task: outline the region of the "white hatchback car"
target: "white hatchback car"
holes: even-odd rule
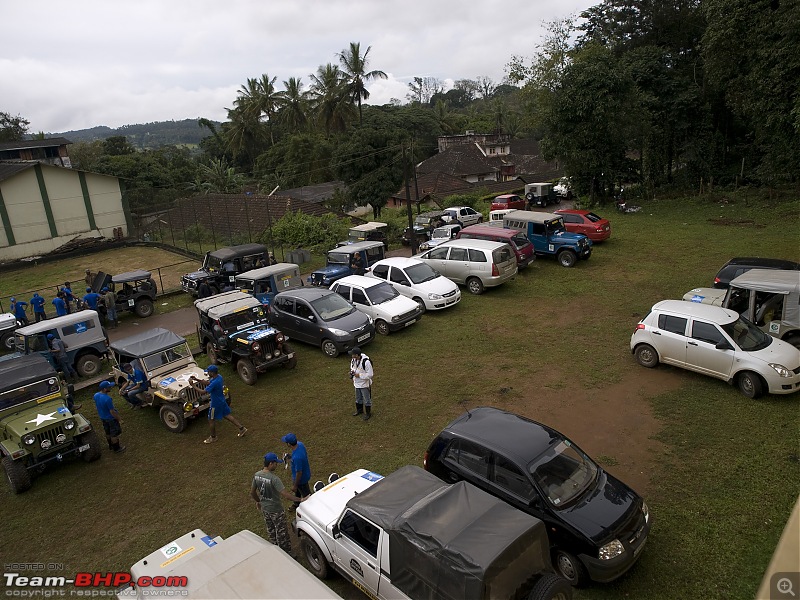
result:
[[[800,390],[800,350],[789,344],[771,337],[734,311],[719,307],[676,300],[665,300],[654,305],[649,314],[640,321],[631,337],[630,348],[640,365],[651,368],[661,362],[705,374],[737,385],[742,393],[749,398],[756,398],[765,392],[776,394],[789,394]]]
[[[335,292],[354,305],[356,309],[370,316],[374,320],[376,332],[382,335],[408,327],[419,320],[422,311],[416,302],[399,294],[388,282],[373,278],[359,275],[351,275],[338,280],[331,285],[330,289]]]
[[[443,220],[449,223],[458,223],[465,227],[483,222],[483,215],[479,212],[472,208],[467,206],[458,206],[454,207],[449,207],[444,210]]]
[[[457,304],[461,299],[461,292],[455,283],[438,273],[431,267],[425,263],[414,258],[396,257],[391,257],[376,262],[366,276],[388,281],[400,294],[414,300],[422,310],[440,310]]]

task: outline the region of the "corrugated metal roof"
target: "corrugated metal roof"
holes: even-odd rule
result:
[[[25,170],[32,168],[38,163],[35,161],[24,162],[0,161],[0,181],[3,181]]]
[[[25,140],[0,143],[0,151],[5,150],[10,150],[34,148],[55,147],[72,144],[72,142],[62,137],[58,137],[41,140]]]

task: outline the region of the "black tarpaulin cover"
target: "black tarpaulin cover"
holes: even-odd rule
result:
[[[46,378],[57,377],[57,374],[47,359],[43,356],[38,354],[24,355],[0,362],[0,391],[10,390],[39,381]]]
[[[178,344],[185,342],[185,339],[171,331],[161,328],[155,328],[112,342],[110,345],[111,349],[120,354],[135,357],[143,357],[164,350],[171,348]]]
[[[413,599],[440,598],[460,599],[469,598],[509,598],[514,596],[517,588],[539,573],[550,570],[549,547],[546,530],[542,522],[466,482],[447,484],[418,467],[407,465],[350,500],[348,506],[388,531],[390,543],[390,572],[393,585]]]

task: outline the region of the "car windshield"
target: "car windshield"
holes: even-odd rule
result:
[[[229,315],[222,316],[219,321],[221,326],[226,333],[237,331],[262,323],[266,322],[266,314],[263,307],[260,306],[238,311]]]
[[[433,239],[450,239],[450,233],[451,229],[442,227],[443,228],[438,228],[433,231],[432,236]]]
[[[356,310],[353,306],[336,293],[331,293],[311,302],[312,306],[323,321],[331,321],[349,314]]]
[[[566,439],[548,448],[531,466],[530,471],[539,487],[552,505],[559,507],[567,504],[574,499],[579,497],[594,481],[598,472],[598,467],[590,458],[578,450]]]
[[[211,271],[220,271],[222,266],[222,261],[218,258],[206,254],[205,260],[203,264],[203,269]]]
[[[388,283],[383,283],[376,286],[366,289],[366,294],[373,305],[382,303],[393,299],[399,296],[399,293]]]
[[[736,321],[721,326],[724,331],[737,343],[741,350],[749,352],[761,350],[767,348],[772,342],[773,338],[765,333],[749,320],[743,317],[739,317]]]
[[[327,258],[327,262],[329,265],[333,264],[337,264],[350,265],[350,254],[341,252],[329,252]]]
[[[184,342],[171,348],[146,356],[142,359],[144,364],[145,370],[149,372],[165,365],[183,360],[187,358],[191,359],[192,355],[187,343]]]
[[[435,270],[426,263],[422,263],[413,265],[405,269],[406,274],[414,284],[420,284],[434,279],[438,276]]]
[[[0,393],[0,410],[24,403],[28,401],[45,397],[58,392],[60,388],[59,381],[55,376],[44,380],[13,389]]]
[[[558,218],[551,221],[546,221],[546,228],[548,233],[554,233],[566,231],[565,230],[564,222],[562,218]]]

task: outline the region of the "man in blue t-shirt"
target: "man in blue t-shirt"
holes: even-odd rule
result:
[[[46,320],[46,315],[44,307],[45,299],[37,293],[34,293],[33,297],[30,300],[30,305],[32,306],[36,323],[42,320]]]
[[[296,435],[292,433],[288,433],[281,438],[281,441],[287,444],[291,449],[291,456],[289,460],[291,466],[292,476],[292,489],[293,493],[301,498],[308,497],[311,493],[309,483],[311,476],[311,471],[307,452],[305,446],[302,442],[298,441]],[[300,504],[295,503],[295,508]]]
[[[74,296],[72,291],[70,282],[65,282],[62,288],[63,296],[66,305],[66,309],[68,314],[72,312],[72,304],[75,300],[75,296]]]
[[[117,453],[124,452],[126,448],[119,443],[119,437],[122,431],[122,421],[118,413],[113,404],[113,399],[105,391],[115,386],[114,382],[106,381],[101,381],[99,385],[99,391],[94,395],[94,399],[98,414],[102,422],[109,448]]]
[[[100,297],[98,293],[92,291],[92,288],[88,287],[86,289],[86,293],[83,298],[84,307],[93,310],[97,310]]]
[[[149,388],[149,383],[145,375],[140,369],[134,368],[131,363],[123,363],[122,370],[127,374],[127,381],[119,391],[122,396],[126,398],[131,405],[133,409],[140,409],[143,403],[142,399],[137,396]]]
[[[193,376],[189,380],[190,385],[195,389],[208,394],[210,398],[210,403],[208,411],[208,418],[210,430],[210,436],[203,442],[209,444],[217,441],[216,430],[216,422],[224,419],[229,421],[238,427],[238,437],[243,437],[248,431],[232,414],[224,393],[224,382],[216,365],[212,364],[206,368],[206,372],[209,376],[209,381],[200,381]]]
[[[65,299],[65,294],[60,290],[52,301],[52,305],[53,304],[56,311],[56,316],[63,316],[68,314],[68,311]]]
[[[10,299],[11,303],[13,307],[13,311],[16,319],[24,325],[28,325],[29,323],[27,316],[26,311],[28,305],[29,304],[21,300],[17,301],[13,298]]]

